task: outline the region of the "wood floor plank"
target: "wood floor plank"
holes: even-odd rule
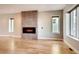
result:
[[[9,53],[14,54],[75,54],[75,52],[70,50],[68,46],[66,44],[65,45],[63,41],[57,41],[43,40],[34,40],[24,39],[10,38],[4,38],[0,37],[0,53],[7,54],[11,54]]]

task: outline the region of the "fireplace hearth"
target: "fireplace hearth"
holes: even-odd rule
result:
[[[23,33],[30,33],[35,34],[36,32],[36,27],[23,27]]]

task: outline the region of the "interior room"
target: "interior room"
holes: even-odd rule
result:
[[[0,4],[0,54],[78,54],[79,52],[79,5],[77,4]]]

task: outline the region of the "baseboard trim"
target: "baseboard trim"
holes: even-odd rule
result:
[[[46,39],[53,40],[58,40],[60,38],[54,38],[42,37],[38,37],[38,39],[43,40],[41,39],[46,40]],[[61,38],[60,40],[62,40]]]
[[[0,37],[9,37],[11,35],[0,35]]]
[[[79,51],[77,50],[72,46],[65,40],[64,41],[65,45],[66,44],[71,48],[78,54],[79,54]]]
[[[21,36],[20,35],[16,36],[18,35],[12,35],[14,36],[10,36],[16,38],[21,38]]]
[[[9,35],[0,35],[0,37],[10,37],[17,38],[21,38],[21,36],[19,35],[11,35],[13,36]]]

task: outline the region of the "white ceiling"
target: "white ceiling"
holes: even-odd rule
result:
[[[61,10],[67,5],[63,4],[0,4],[0,13],[17,13],[23,11],[33,10],[44,11],[48,11]]]

